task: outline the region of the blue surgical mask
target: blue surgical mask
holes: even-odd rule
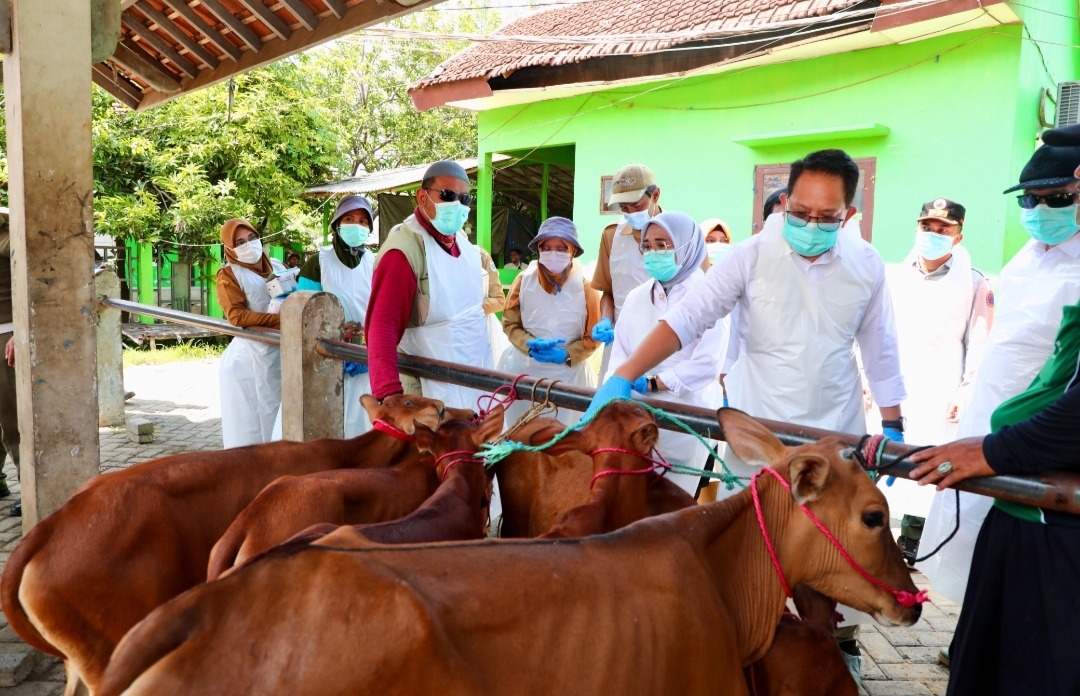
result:
[[[624,214],[624,217],[631,228],[638,230],[642,230],[651,216],[649,210],[645,210],[632,213]]]
[[[937,260],[949,254],[952,250],[954,237],[926,231],[920,230],[916,232],[916,249],[920,257],[929,261]]]
[[[675,255],[674,250],[657,251],[656,250],[644,252],[643,259],[645,268],[651,277],[663,283],[672,279],[679,272],[679,267],[675,259]]]
[[[1077,210],[1077,204],[1062,208],[1052,208],[1042,203],[1031,209],[1022,209],[1020,217],[1021,222],[1031,237],[1037,241],[1049,245],[1057,245],[1069,239],[1077,233],[1078,227],[1076,220]]]
[[[338,235],[346,245],[353,248],[360,247],[366,240],[370,232],[369,228],[360,224],[344,223],[339,226]]]
[[[470,209],[456,201],[442,202],[436,204],[436,215],[431,221],[432,225],[443,235],[453,235],[460,231],[468,218]]]
[[[785,220],[782,235],[794,251],[800,255],[809,257],[823,254],[832,248],[836,242],[838,230],[828,232],[820,230],[817,223],[809,223],[803,227],[798,227]]]
[[[712,265],[716,265],[730,254],[732,246],[728,243],[718,242],[706,243],[708,256]]]

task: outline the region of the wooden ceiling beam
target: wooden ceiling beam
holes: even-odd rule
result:
[[[169,45],[146,26],[132,18],[128,13],[122,15],[122,24],[149,44],[191,78],[198,78],[199,72],[196,66],[184,58]]]
[[[92,65],[92,81],[122,103],[134,110],[138,108],[143,94],[133,87],[122,77],[102,63]]]
[[[318,16],[305,4],[304,0],[281,0],[282,5],[298,20],[303,27],[310,31],[314,30],[319,22]]]
[[[136,52],[123,43],[118,43],[114,52],[111,61],[119,65],[140,78],[154,89],[159,91],[171,93],[180,92],[181,84],[170,74],[157,64]]]
[[[209,69],[213,69],[217,67],[220,61],[196,40],[183,31],[175,22],[146,2],[142,2],[135,6],[141,12],[152,22],[159,27],[181,45],[193,56]]]
[[[292,31],[286,23],[271,10],[260,0],[238,0],[239,3],[248,10],[280,39],[284,41],[290,38]]]
[[[218,0],[200,0],[201,4],[209,11],[254,52],[259,52],[263,47],[263,42],[257,34],[232,13],[222,6]]]
[[[342,0],[322,0],[323,2],[334,16],[339,19],[343,18],[347,10],[346,6]]]
[[[206,37],[207,41],[215,46],[234,61],[238,61],[241,54],[240,49],[223,35],[211,26],[194,10],[187,4],[186,0],[161,0],[164,4],[190,24],[198,31]]]

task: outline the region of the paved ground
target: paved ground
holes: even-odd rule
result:
[[[157,457],[178,452],[221,448],[217,360],[128,368],[125,374],[125,387],[137,393],[127,404],[127,416],[149,418],[155,425],[155,443],[140,445],[130,441],[124,429],[103,428],[99,431],[103,473]],[[959,608],[931,590],[931,603],[924,605],[923,618],[911,628],[889,628],[872,625],[862,627],[863,669],[863,693],[867,696],[939,696],[945,694],[948,672],[937,663],[938,648],[950,643]],[[62,694],[64,675],[60,661],[36,652],[21,642],[0,616],[0,696],[52,696]],[[21,534],[19,520],[7,517],[13,498],[0,499],[0,563],[5,561]],[[10,482],[14,480],[14,470],[10,460],[4,470]],[[915,572],[916,585],[927,588],[925,578]]]

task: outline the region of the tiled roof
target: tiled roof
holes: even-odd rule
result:
[[[745,30],[771,23],[828,15],[860,3],[861,0],[586,0],[576,4],[536,13],[511,23],[499,30],[499,35],[568,37],[594,37],[636,35],[655,33],[690,32],[690,36],[631,42],[600,42],[584,44],[550,44],[513,41],[479,42],[453,57],[411,88],[415,90],[433,85],[477,78],[490,79],[508,76],[518,70],[530,67],[568,65],[597,57],[654,52],[702,39],[695,34]]]

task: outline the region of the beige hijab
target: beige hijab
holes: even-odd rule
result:
[[[221,228],[221,239],[225,249],[225,256],[230,264],[246,268],[264,277],[268,276],[274,271],[264,248],[263,254],[257,263],[253,264],[242,263],[237,259],[234,248],[234,239],[237,228],[244,227],[257,232],[256,228],[247,220],[240,218],[236,218],[226,221]]]

